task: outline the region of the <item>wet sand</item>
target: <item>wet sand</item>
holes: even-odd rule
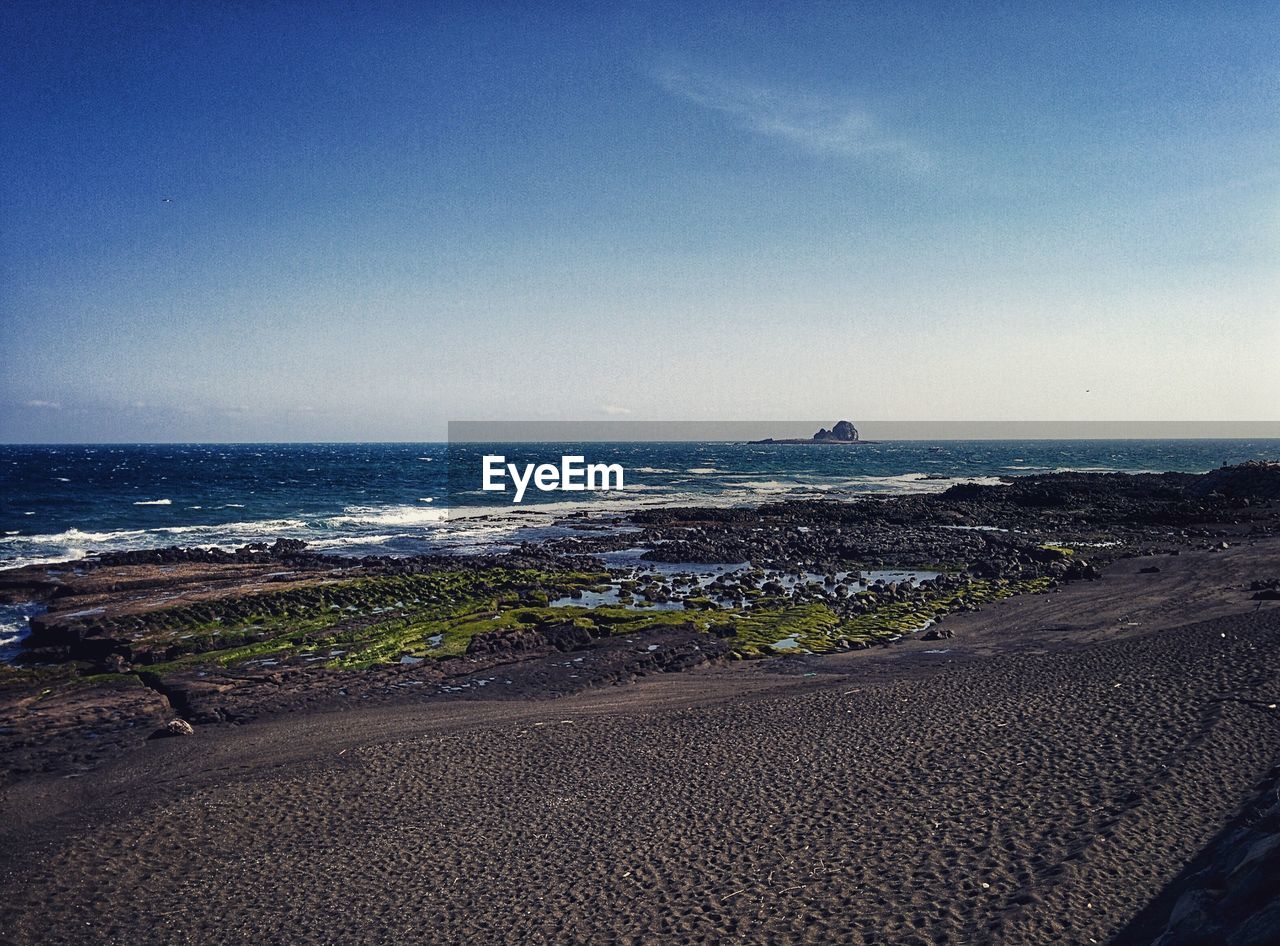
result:
[[[296,714],[243,726],[202,728],[194,739],[158,741],[81,777],[22,781],[3,800],[0,939],[21,943],[645,942],[908,943],[1105,943],[1149,903],[1254,795],[1280,752],[1280,603],[1251,601],[1240,584],[1280,574],[1280,542],[1266,540],[1238,548],[1118,562],[1101,582],[1073,585],[1051,595],[1015,598],[947,621],[956,638],[824,657],[797,657],[662,676],[552,701],[384,705],[341,713]]]

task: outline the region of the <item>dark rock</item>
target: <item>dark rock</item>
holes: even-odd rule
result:
[[[112,753],[140,745],[151,731],[173,716],[173,710],[165,697],[133,676],[104,678],[92,683],[68,682],[53,684],[36,679],[24,685],[15,681],[0,689],[0,750],[6,762],[0,769],[0,784],[6,784],[15,777],[93,765]]]
[[[1147,946],[1269,946],[1280,942],[1280,885],[1275,884],[1280,872],[1280,797],[1277,793],[1280,769],[1273,769],[1253,804],[1245,806],[1234,822],[1221,832],[1182,873],[1112,941],[1112,946]]]
[[[186,720],[179,718],[175,718],[167,723],[162,727],[154,731],[149,738],[153,739],[194,735],[194,728]]]
[[[1202,495],[1216,494],[1228,498],[1280,499],[1280,462],[1270,461],[1247,461],[1238,465],[1223,467],[1200,477],[1195,484],[1195,492]]]
[[[1097,580],[1101,578],[1101,573],[1097,567],[1084,560],[1076,560],[1069,564],[1061,577],[1066,581],[1081,580]]]
[[[569,622],[510,630],[505,629],[475,635],[470,641],[466,651],[467,655],[485,655],[520,654],[550,648],[563,652],[581,649],[591,644],[592,636],[589,630]]]
[[[987,579],[998,578],[1001,574],[1001,569],[998,563],[989,559],[984,559],[973,562],[968,569],[969,574],[978,578]]]
[[[858,433],[855,427],[848,420],[840,420],[833,428],[831,432],[832,439],[843,441],[853,441],[858,439]]]
[[[580,649],[589,645],[592,639],[590,631],[571,622],[565,622],[560,624],[545,626],[539,629],[548,644],[560,651],[568,651]]]

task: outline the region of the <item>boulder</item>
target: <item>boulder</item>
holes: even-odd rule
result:
[[[190,723],[183,719],[176,718],[171,720],[162,727],[154,731],[149,738],[153,739],[194,735],[194,729]]]
[[[855,427],[848,420],[840,420],[833,428],[831,432],[832,439],[843,441],[854,441],[858,439],[858,433]]]
[[[567,621],[560,623],[544,625],[535,628],[505,629],[477,634],[469,642],[466,652],[468,656],[485,655],[511,655],[540,650],[549,647],[562,652],[577,650],[589,646],[593,637],[589,630]]]

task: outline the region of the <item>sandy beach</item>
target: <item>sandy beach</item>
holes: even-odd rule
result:
[[[246,726],[204,729],[197,739],[157,741],[80,777],[22,780],[4,797],[4,938],[16,943],[451,942],[1104,943],[1115,937],[1257,799],[1280,755],[1280,603],[1248,600],[1239,581],[1280,571],[1280,540],[1264,539],[1223,550],[1117,562],[1099,582],[1073,584],[1052,595],[1015,597],[949,620],[955,638],[825,656],[785,658],[668,674],[554,700],[385,705],[339,713],[294,714]]]

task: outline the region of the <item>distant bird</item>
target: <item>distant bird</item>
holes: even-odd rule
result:
[[[166,197],[162,199],[164,203],[171,203],[172,199],[168,197]]]

